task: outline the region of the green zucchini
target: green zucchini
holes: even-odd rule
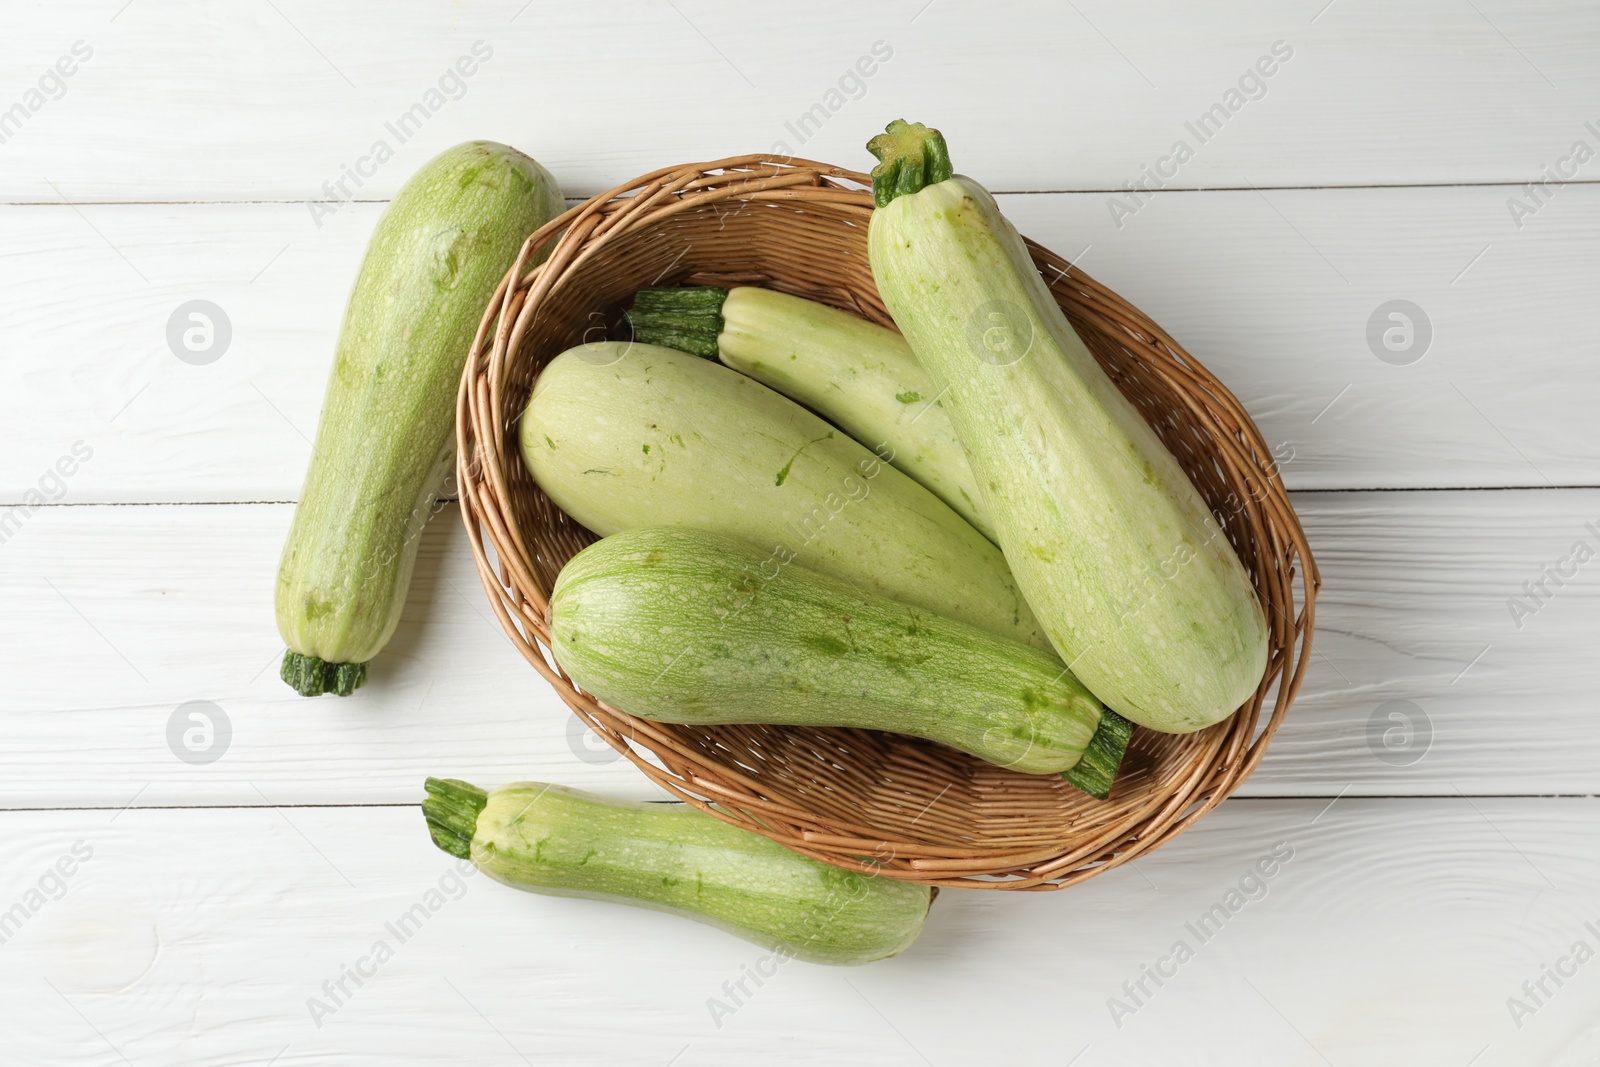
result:
[[[466,859],[495,879],[513,887],[546,894],[597,899],[646,907],[701,921],[776,951],[780,957],[843,965],[860,964],[895,955],[910,945],[920,932],[932,901],[928,886],[837,868],[806,858],[761,835],[727,824],[688,805],[616,801],[558,786],[524,782],[487,792],[462,781],[428,778],[422,808],[434,841],[442,850]]]
[[[277,624],[287,646],[281,677],[303,695],[348,694],[365,682],[367,663],[391,637],[401,614],[422,529],[453,462],[455,404],[462,368],[485,305],[529,234],[564,210],[561,194],[550,174],[532,159],[505,145],[482,141],[457,145],[429,161],[402,187],[377,224],[350,296],[325,397],[311,462],[281,560],[275,596]]]
[[[1006,637],[1049,647],[995,546],[926,489],[811,412],[739,372],[674,349],[632,342],[596,342],[563,352],[540,371],[519,427],[521,451],[530,473],[557,506],[601,537],[645,524],[690,526],[740,537],[768,551],[774,564],[788,560]]]
[[[952,175],[943,140],[937,131],[896,121],[868,146],[882,161],[873,172],[876,207],[869,228],[869,259],[882,298],[924,368],[945,393],[947,410],[975,474],[1006,559],[1057,651],[1088,688],[1111,708],[1153,730],[1182,733],[1200,729],[1232,714],[1256,689],[1267,665],[1267,622],[1248,576],[1219,524],[1172,454],[1104,372],[1059,309],[1018,235],[988,192],[970,178]]]
[[[995,539],[974,478],[938,392],[903,338],[896,332],[830,306],[759,287],[643,289],[628,314],[635,340],[666,345],[720,361],[820,414],[926,487],[986,536]]]
[[[1022,773],[1067,773],[1070,781],[1099,798],[1107,796],[1130,731],[1047,652],[852,586],[794,563],[768,568],[766,552],[734,538],[681,527],[642,527],[608,537],[578,553],[561,571],[551,596],[552,651],[558,663],[579,686],[625,712],[656,721],[701,724],[752,723],[864,728],[898,732],[933,740]],[[1097,750],[1081,775],[1073,773],[1090,746]]]

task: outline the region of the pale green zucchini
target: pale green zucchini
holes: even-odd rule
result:
[[[1265,616],[1244,568],[1203,498],[1145,420],[1109,379],[1059,309],[1016,232],[981,185],[952,174],[938,131],[897,122],[868,146],[882,161],[873,173],[877,206],[868,231],[871,266],[882,297],[922,365],[945,393],[947,410],[978,481],[1006,559],[1056,649],[1082,682],[1112,709],[1151,729],[1181,733],[1200,729],[1233,713],[1259,685],[1268,659]]]
[[[862,964],[900,953],[919,935],[932,900],[930,887],[829,866],[797,854],[761,835],[725,823],[687,805],[617,801],[558,786],[524,782],[487,792],[462,781],[428,778],[423,809],[434,843],[509,886],[544,894],[590,898],[645,907],[700,921],[778,952],[783,957],[837,965]]]
[[[995,546],[926,489],[811,412],[740,373],[674,349],[630,342],[595,342],[558,355],[539,373],[519,428],[521,451],[530,473],[557,506],[601,537],[645,524],[690,526],[743,538],[768,552],[774,567],[791,560],[859,586],[1013,639],[1048,646]]]
[[[369,661],[391,637],[401,614],[422,528],[453,461],[455,400],[465,359],[484,307],[527,236],[563,210],[562,194],[548,172],[531,158],[505,145],[480,141],[458,145],[429,161],[403,186],[376,225],[349,300],[332,367],[310,465],[280,564],[275,599],[278,628],[287,645],[280,676],[303,695],[348,694],[364,682]]]
[[[899,333],[821,303],[759,287],[642,289],[628,314],[635,340],[673,347],[722,362],[820,414],[926,487],[993,541],[994,536],[966,457],[933,383]]]
[[[933,740],[1024,774],[1072,772],[1094,740],[1098,757],[1071,781],[1095,796],[1106,797],[1130,731],[1047,652],[852,586],[794,563],[763,571],[767,553],[735,538],[682,527],[642,527],[608,537],[578,553],[561,571],[551,595],[552,650],[558,663],[582,688],[624,711],[654,721],[700,724],[754,723],[862,728],[897,732]],[[1099,776],[1103,756],[1111,756],[1109,773]]]

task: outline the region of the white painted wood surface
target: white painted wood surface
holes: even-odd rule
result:
[[[898,958],[851,970],[788,962],[746,999],[724,989],[762,961],[764,950],[677,917],[585,901],[531,896],[455,870],[455,861],[431,846],[414,808],[13,813],[0,826],[6,862],[0,901],[20,900],[75,842],[92,854],[1,950],[0,1010],[9,1062],[62,1064],[311,1065],[357,1063],[838,1064],[1127,1064],[1421,1067],[1579,1067],[1600,1052],[1600,962],[1591,959],[1535,1006],[1521,988],[1584,942],[1600,950],[1600,873],[1593,847],[1600,820],[1594,799],[1361,800],[1233,801],[1160,852],[1063,895],[941,894],[920,940]],[[403,944],[386,928],[436,888],[435,909]],[[357,965],[375,974],[335,1003],[321,987]],[[1159,965],[1170,977],[1135,999],[1123,987]],[[370,953],[386,939],[394,956],[375,968]],[[1177,941],[1193,952],[1173,975]],[[1512,996],[1535,1010],[1512,1015]]]
[[[1600,550],[1600,388],[1592,308],[1600,277],[1600,162],[1575,159],[1578,140],[1600,153],[1600,10],[1579,0],[1180,4],[832,4],[773,15],[695,0],[557,6],[516,0],[316,5],[297,0],[12,3],[0,44],[0,366],[0,642],[9,669],[0,704],[0,920],[21,902],[27,922],[0,938],[0,1064],[748,1063],[752,1062],[1576,1065],[1600,1060],[1600,963],[1528,993],[1580,940],[1600,952],[1597,562],[1550,580],[1578,540]],[[406,618],[366,689],[348,700],[300,701],[278,683],[270,591],[349,283],[384,199],[435,150],[475,136],[519,144],[583,197],[663,163],[769,149],[865,167],[865,137],[900,114],[943,127],[960,168],[999,190],[1017,225],[1139,303],[1231,386],[1277,451],[1325,575],[1313,667],[1293,713],[1241,797],[1147,860],[1060,895],[943,894],[923,938],[901,958],[849,973],[791,963],[718,1028],[706,1004],[762,953],[724,935],[650,912],[521,895],[478,877],[320,1028],[305,1003],[450,870],[413,807],[423,774],[551,780],[649,798],[637,773],[585,741],[491,621],[453,507],[428,530]],[[1134,1003],[1124,990],[1281,841],[1294,858],[1169,980]],[[233,328],[229,350],[208,366],[179,362],[164,338],[173,309],[193,298],[217,302]],[[1433,336],[1420,360],[1373,351],[1368,320],[1392,299],[1420,306]],[[1189,127],[1279,40],[1294,51],[1203,145]],[[211,763],[184,762],[168,744],[195,700],[230,729]],[[1184,138],[1195,153],[1150,196],[1114,197]],[[433,88],[440,104],[404,143],[386,127]],[[395,154],[356,184],[343,176],[381,138]],[[79,842],[93,853],[60,887],[44,873]],[[438,79],[483,41],[460,85]],[[839,80],[880,41],[869,77]],[[1115,1025],[1110,997],[1138,1009]]]
[[[1116,189],[1137,178],[1282,40],[1292,54],[1204,145],[1170,184],[1183,187],[1532,181],[1595,119],[1600,12],[1582,1],[1418,0],[1399,9],[1362,0],[1306,0],[1131,8],[1098,0],[1066,6],[1035,0],[983,12],[959,0],[905,0],[869,5],[830,0],[781,25],[710,0],[629,0],[600,7],[511,0],[464,0],[443,9],[428,0],[407,0],[375,8],[296,1],[79,0],[14,5],[2,53],[14,100],[79,39],[95,53],[4,147],[6,200],[316,199],[380,139],[397,155],[353,193],[384,198],[430,155],[470,132],[526,146],[583,196],[665,163],[774,148],[853,166],[867,162],[862,133],[903,112],[921,114],[950,134],[959,168],[982,169],[992,189]],[[493,53],[471,76],[444,87],[426,122],[403,143],[386,127],[423,98],[479,40]],[[860,83],[840,81],[879,42],[893,54]],[[828,118],[805,128],[798,121],[820,103]]]
[[[154,804],[411,803],[427,773],[491,782],[529,776],[652,799],[655,789],[585,733],[505,639],[485,601],[456,508],[447,508],[425,532],[416,576],[399,631],[362,690],[346,700],[302,700],[276,679],[279,641],[271,609],[272,580],[292,505],[240,505],[42,508],[0,552],[0,597],[16,609],[0,617],[0,645],[35,650],[0,694],[0,807]],[[1581,538],[1600,552],[1600,489],[1295,494],[1325,578],[1312,669],[1290,717],[1244,792],[1248,795],[1600,793],[1600,734],[1593,730],[1593,649],[1600,640],[1600,562],[1590,563],[1534,613],[1514,615],[1507,602],[1558,560]],[[189,701],[214,702],[231,723],[232,737],[214,762],[194,767],[175,758],[167,743],[168,721]],[[1409,736],[1391,710],[1417,720]]]
[[[1600,184],[1570,188],[1518,232],[1507,220],[1504,188],[1291,190],[1167,194],[1114,226],[1105,193],[1002,197],[1019,227],[1139,304],[1235,390],[1257,420],[1293,488],[1600,485],[1600,437],[1589,431],[1600,400],[1591,307],[1600,279]],[[0,326],[0,354],[17,386],[0,395],[0,415],[18,442],[0,458],[0,499],[14,504],[76,440],[95,450],[65,491],[70,502],[293,500],[299,491],[344,301],[380,204],[350,206],[317,229],[295,204],[0,206],[0,226],[24,249],[0,257],[0,281],[16,308]],[[178,361],[166,345],[166,323],[179,306],[195,298],[217,303],[231,322],[232,340],[218,361],[200,367]],[[1428,316],[1433,337],[1419,361],[1399,367],[1379,360],[1367,343],[1367,323],[1377,308],[1394,299],[1411,300]],[[80,287],[93,278],[96,313],[86,316]]]

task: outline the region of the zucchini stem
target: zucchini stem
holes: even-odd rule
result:
[[[716,359],[719,353],[718,338],[724,326],[722,307],[729,294],[729,289],[714,287],[645,288],[636,294],[632,308],[626,313],[635,341],[678,349],[708,359]]]
[[[301,695],[309,697],[332,693],[341,696],[348,696],[367,681],[368,663],[332,663],[316,657],[286,650],[280,671],[280,677]]]
[[[1103,708],[1100,723],[1078,763],[1061,775],[1068,782],[1099,800],[1107,800],[1114,779],[1132,736],[1133,724],[1109,708]]]
[[[867,149],[881,161],[871,171],[874,200],[877,207],[882,208],[898,196],[916,193],[925,187],[947,180],[953,175],[946,144],[941,133],[920,123],[908,123],[901,118],[890,122],[884,134],[877,135],[868,142]]]
[[[440,849],[458,857],[470,859],[470,848],[478,817],[487,802],[487,791],[463,781],[428,777],[425,782],[427,796],[421,806],[433,841]]]

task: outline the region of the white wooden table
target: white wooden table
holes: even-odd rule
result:
[[[0,1063],[112,1065],[928,1063],[1568,1066],[1600,1062],[1600,668],[1600,351],[1595,324],[1600,254],[1600,8],[1580,0],[1316,0],[1138,4],[816,3],[759,16],[705,0],[556,5],[534,0],[322,4],[302,0],[12,0],[0,38],[0,436],[0,649]],[[402,627],[365,688],[349,700],[300,700],[281,683],[270,593],[350,280],[385,199],[432,153],[469,137],[503,139],[535,155],[579,198],[665,163],[773,149],[864,168],[866,137],[901,115],[943,128],[958,169],[986,182],[1021,228],[1143,306],[1236,391],[1277,451],[1324,574],[1313,665],[1293,714],[1241,795],[1151,857],[1062,894],[944,893],[917,945],[898,958],[851,972],[792,962],[729,1013],[713,1012],[760,950],[692,923],[640,910],[526,895],[457,873],[429,841],[416,806],[426,773],[485,783],[533,777],[643,798],[654,793],[628,765],[590,747],[492,622],[453,509],[429,527]],[[312,1008],[413,903],[444,903],[330,1014]],[[194,299],[220,307],[230,335],[208,363],[177,359],[166,338],[171,316]],[[1234,892],[1245,901],[1203,941],[1188,925]],[[402,143],[388,126],[419,102],[428,117]],[[219,729],[183,741],[197,700]],[[449,74],[476,46],[481,60],[470,79]],[[1276,849],[1272,879],[1252,873]]]

